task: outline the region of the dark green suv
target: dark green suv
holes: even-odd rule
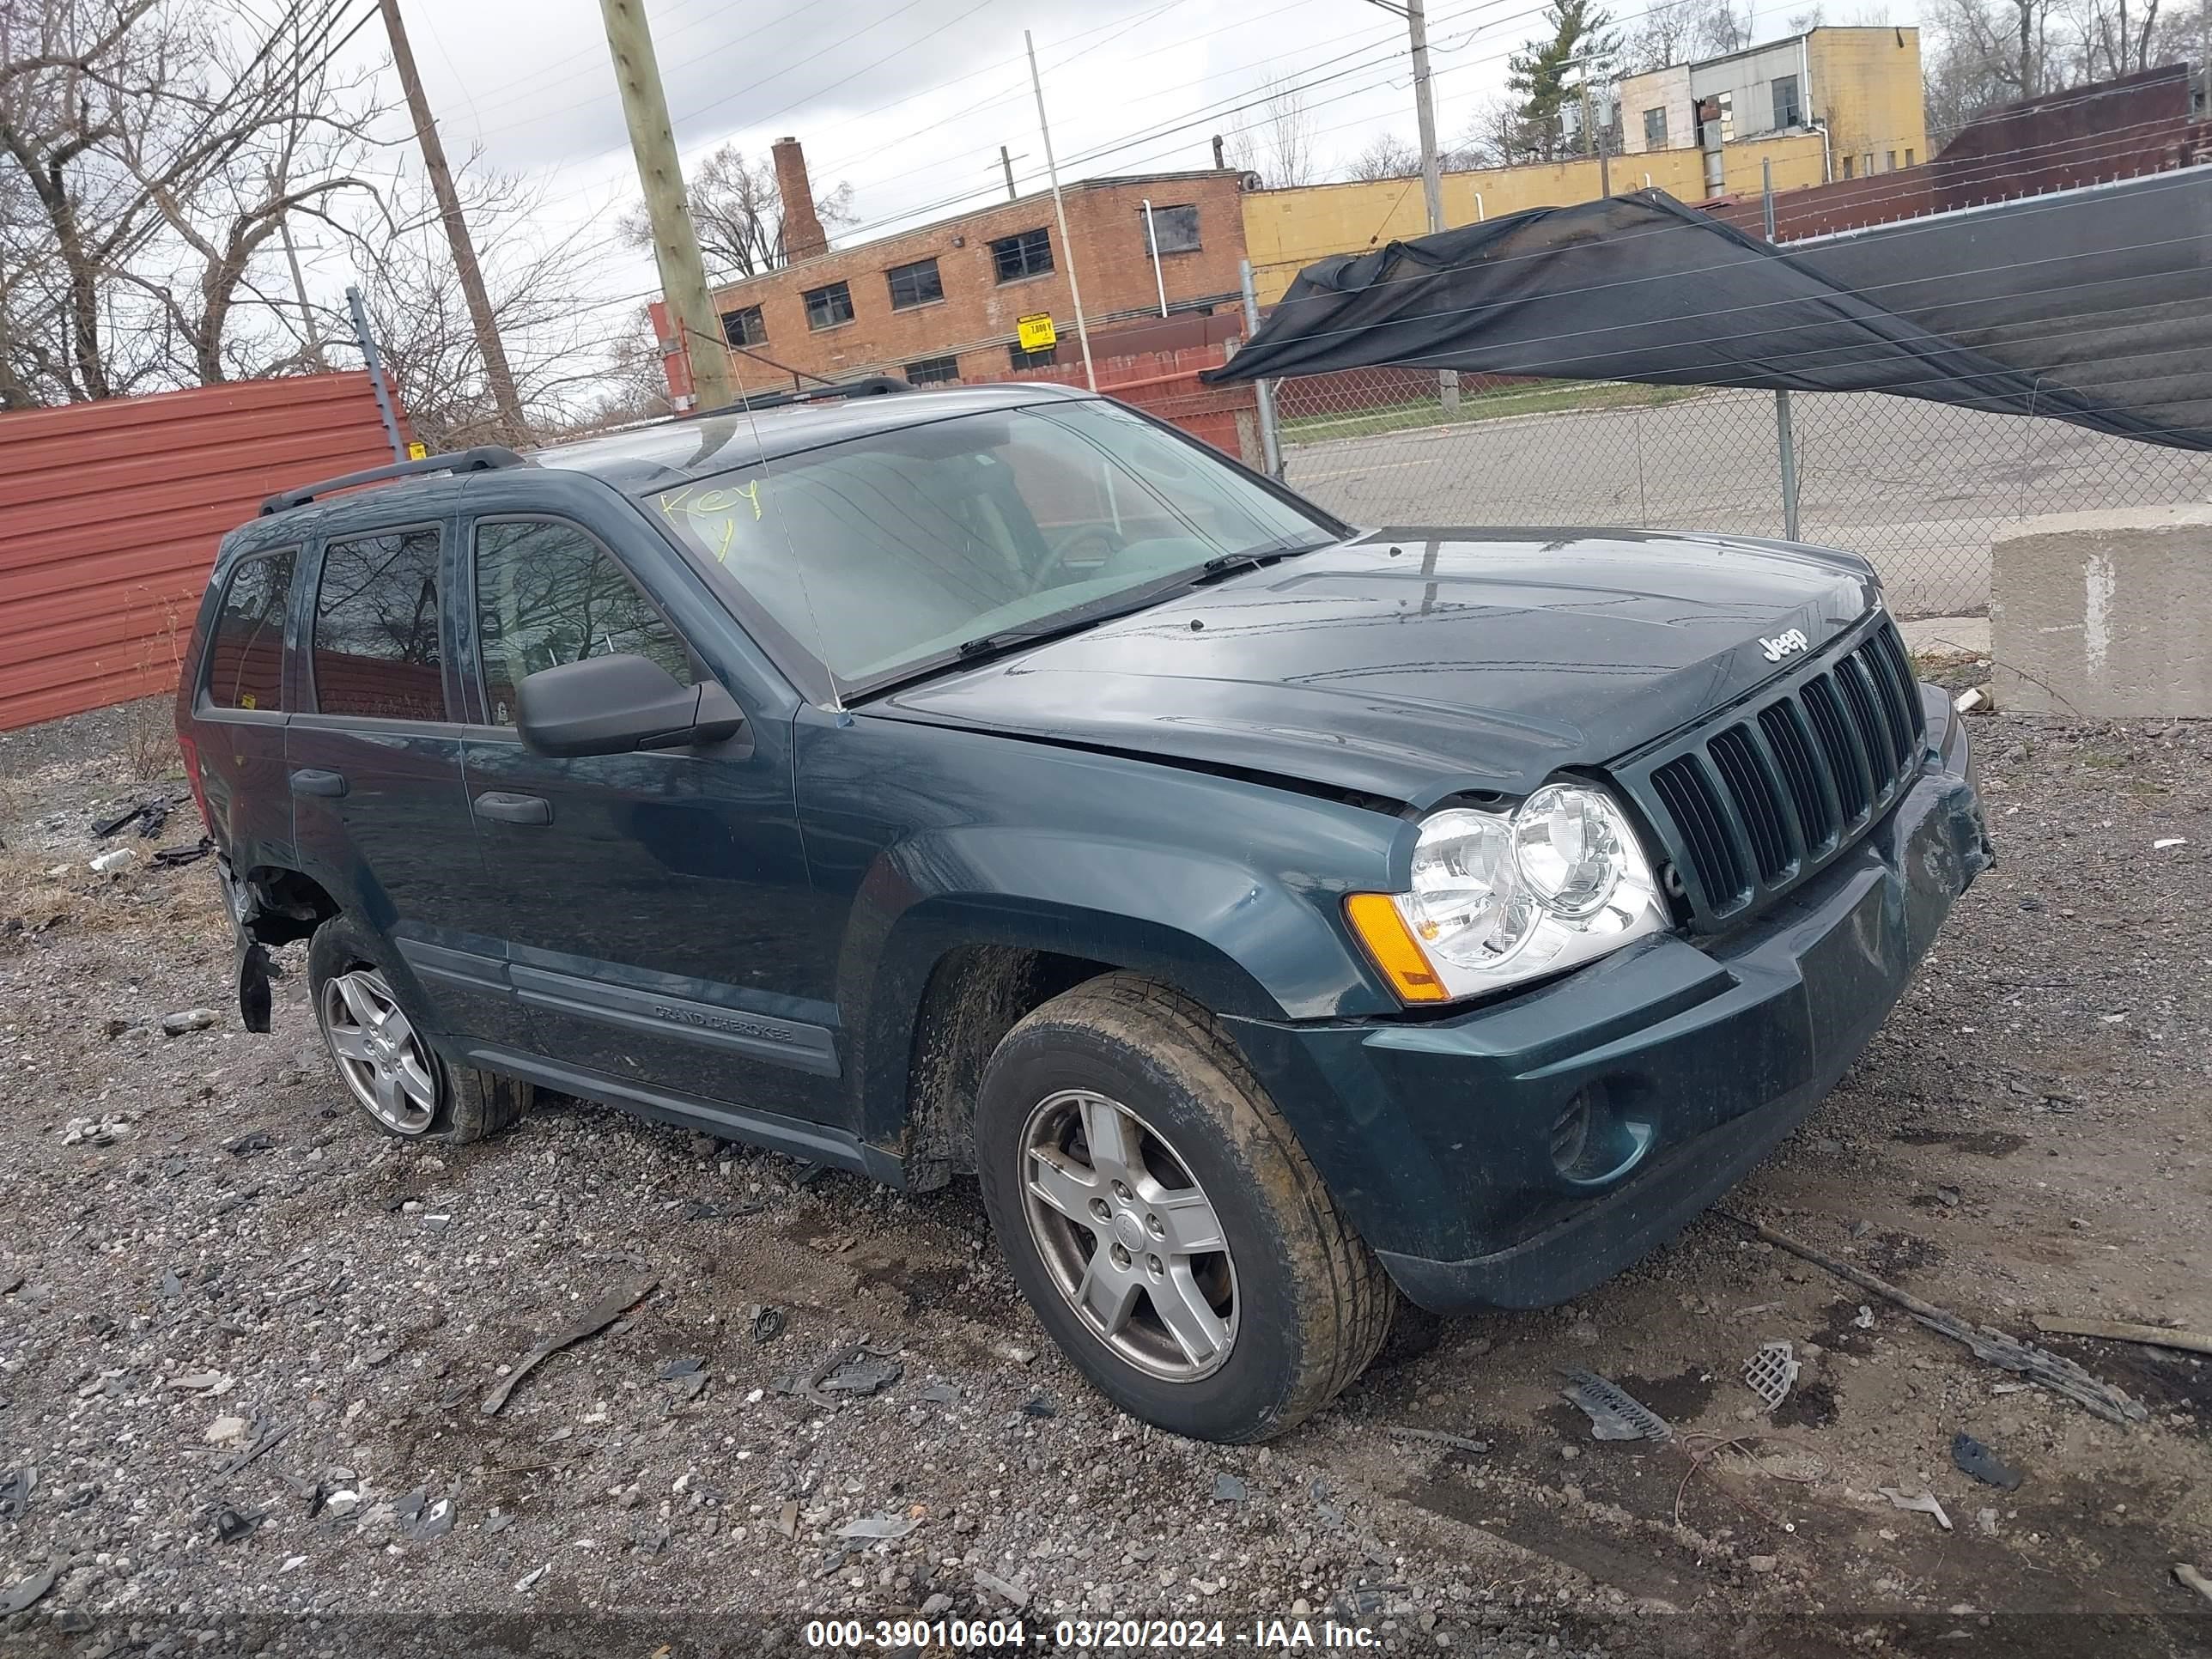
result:
[[[1329,1401],[1376,1353],[1399,1293],[1439,1312],[1569,1299],[1662,1243],[1815,1106],[1884,1018],[1953,902],[1990,857],[1960,728],[1942,695],[1917,686],[1872,571],[1857,557],[1784,544],[1601,530],[1357,529],[1140,414],[1047,385],[815,400],[692,418],[534,454],[477,450],[288,492],[223,541],[186,669],[178,724],[239,927],[239,988],[249,1024],[267,1029],[266,948],[307,938],[314,1006],[337,1066],[362,1106],[394,1135],[478,1137],[557,1090],[923,1190],[972,1170],[1018,1284],[1073,1361],[1125,1408],[1183,1434],[1242,1441],[1276,1434]]]

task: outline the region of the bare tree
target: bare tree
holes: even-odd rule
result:
[[[1267,95],[1249,125],[1238,127],[1227,142],[1227,155],[1236,168],[1259,173],[1268,188],[1294,187],[1316,183],[1318,173],[1315,147],[1315,125],[1300,87],[1287,79],[1270,79]]]
[[[317,211],[339,192],[366,187],[353,168],[377,108],[363,82],[334,82],[321,40],[338,9],[327,0],[293,0],[272,27],[199,0],[0,0],[0,382],[14,403],[100,398],[156,386],[212,381],[289,364],[298,344],[262,289],[271,241],[289,213]]]
[[[692,170],[685,187],[704,262],[711,279],[725,281],[762,274],[787,264],[782,206],[772,161],[749,161],[735,143],[725,143]],[[844,182],[815,199],[816,214],[826,232],[855,222],[851,185]],[[650,224],[642,202],[630,207],[617,222],[617,235],[629,246],[643,249],[653,245]]]
[[[1622,68],[1626,74],[1640,74],[1690,61],[1699,47],[1701,20],[1697,0],[1661,0],[1644,13],[1640,23],[1627,33],[1622,49]]]
[[[1697,57],[1719,56],[1740,51],[1752,45],[1754,38],[1755,0],[1743,0],[1740,11],[1735,0],[1705,0],[1695,13],[1694,51]]]
[[[1459,146],[1451,153],[1453,167],[1480,168],[1519,165],[1538,159],[1540,146],[1517,101],[1503,94],[1492,94],[1477,102]]]
[[[1379,181],[1417,176],[1421,169],[1421,158],[1415,148],[1395,134],[1386,133],[1376,136],[1347,166],[1346,178],[1358,181]]]

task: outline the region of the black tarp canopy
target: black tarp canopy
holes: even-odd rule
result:
[[[1793,246],[1770,246],[1656,190],[1569,208],[1540,209],[1315,264],[1304,270],[1251,340],[1210,381],[1243,381],[1386,364],[1538,377],[1807,391],[1879,391],[1996,412],[2053,416],[2106,432],[2187,449],[2212,450],[2212,167],[1936,216]]]

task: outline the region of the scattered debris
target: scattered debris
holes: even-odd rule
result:
[[[754,1304],[751,1309],[750,1323],[752,1337],[757,1345],[763,1346],[774,1340],[783,1333],[787,1325],[787,1316],[782,1309],[770,1304]]]
[[[1386,1429],[1386,1433],[1394,1437],[1433,1443],[1479,1455],[1489,1453],[1491,1443],[1448,1432],[1414,1427],[1392,1426]]]
[[[456,1505],[452,1494],[432,1500],[427,1487],[419,1487],[397,1501],[393,1506],[393,1518],[402,1535],[413,1542],[428,1542],[450,1532],[456,1521]]]
[[[1855,1266],[1838,1260],[1764,1225],[1723,1209],[1713,1212],[1763,1239],[1902,1308],[1924,1325],[1968,1346],[1977,1357],[2072,1399],[2102,1419],[2124,1425],[2148,1419],[2148,1409],[2124,1392],[2098,1380],[2074,1362],[1988,1327],[1978,1327]]]
[[[1963,714],[1969,713],[1990,701],[1982,688],[1971,688],[1954,698],[1954,708],[1957,713]]]
[[[928,1385],[917,1392],[915,1399],[924,1403],[949,1405],[957,1404],[960,1397],[957,1390],[951,1383],[940,1382]]]
[[[126,868],[136,860],[136,854],[131,848],[122,848],[98,855],[88,860],[88,867],[94,873],[105,874],[114,873]]]
[[[994,1357],[1025,1366],[1032,1363],[1036,1357],[1036,1350],[1027,1346],[1009,1341],[993,1343],[990,1352]]]
[[[702,1373],[704,1370],[704,1360],[696,1356],[673,1359],[662,1365],[657,1374],[657,1380],[665,1382],[678,1380]]]
[[[10,1616],[26,1611],[50,1592],[60,1574],[62,1564],[55,1561],[40,1571],[31,1574],[0,1591],[0,1615]]]
[[[818,1406],[833,1409],[841,1403],[834,1395],[868,1396],[887,1389],[903,1374],[903,1364],[892,1355],[870,1349],[866,1334],[837,1347],[801,1377],[784,1386],[784,1391],[802,1395]]]
[[[266,1153],[274,1150],[276,1144],[272,1134],[266,1130],[257,1130],[247,1133],[228,1144],[226,1148],[234,1158],[246,1158]]]
[[[885,1514],[856,1519],[838,1530],[835,1535],[841,1540],[893,1540],[905,1537],[921,1524],[919,1518]]]
[[[1028,1590],[1019,1584],[1007,1581],[985,1570],[978,1569],[974,1576],[976,1587],[1002,1599],[1018,1613],[1026,1607],[1030,1598]]]
[[[280,1573],[289,1573],[304,1567],[307,1565],[309,1558],[305,1555],[295,1555],[286,1559],[280,1567]]]
[[[2185,1563],[2175,1563],[2171,1570],[2176,1581],[2208,1599],[2212,1601],[2212,1580],[2191,1564]]]
[[[640,1302],[659,1286],[657,1277],[642,1276],[619,1283],[573,1323],[543,1340],[516,1362],[513,1369],[484,1399],[479,1409],[483,1416],[495,1415],[502,1409],[515,1387],[538,1365],[553,1354],[599,1334],[620,1318],[625,1311]]]
[[[256,1436],[250,1444],[219,1466],[216,1472],[218,1476],[227,1476],[246,1467],[288,1438],[293,1431],[292,1425],[271,1425],[265,1418],[258,1422]]]
[[[1872,1330],[1875,1327],[1875,1316],[1871,1306],[1860,1304],[1856,1315],[1851,1322],[1855,1328],[1863,1330]]]
[[[1027,1416],[1038,1419],[1049,1419],[1057,1417],[1057,1408],[1050,1400],[1039,1395],[1026,1401],[1022,1408],[1023,1413]]]
[[[218,1395],[228,1392],[234,1384],[234,1378],[225,1374],[205,1371],[181,1374],[168,1380],[164,1386],[173,1389]]]
[[[1673,1430],[1668,1423],[1607,1379],[1582,1370],[1562,1370],[1570,1385],[1560,1395],[1590,1418],[1595,1438],[1616,1441],[1643,1439],[1663,1442],[1672,1438]]]
[[[2038,1315],[2033,1321],[2038,1329],[2047,1334],[2075,1335],[2131,1342],[2212,1355],[2212,1336],[2155,1326],[2090,1319],[2077,1319]]]
[[[1999,1512],[1995,1507],[1986,1507],[1978,1510],[1976,1518],[1978,1528],[1983,1534],[1989,1536],[1997,1536]]]
[[[507,1529],[514,1524],[517,1517],[512,1512],[501,1510],[495,1510],[481,1522],[481,1528],[487,1535],[495,1535]]]
[[[155,797],[133,805],[112,817],[91,824],[91,835],[95,839],[106,839],[135,823],[138,824],[141,837],[150,838],[158,835],[166,823],[172,805],[167,797]]]
[[[1771,1413],[1786,1399],[1800,1375],[1802,1364],[1795,1357],[1793,1344],[1787,1340],[1763,1342],[1746,1366],[1745,1382]]]
[[[1985,1484],[2009,1491],[2018,1489],[2023,1476],[2000,1459],[1990,1448],[1963,1431],[1954,1435],[1951,1446],[1952,1462],[1964,1473]]]
[[[35,1467],[27,1466],[0,1473],[0,1519],[18,1520],[27,1511],[32,1494],[38,1482],[39,1472]]]
[[[1954,1529],[1949,1517],[1932,1492],[1923,1492],[1917,1497],[1909,1497],[1898,1488],[1886,1486],[1877,1489],[1898,1509],[1909,1511],[1924,1513],[1933,1516],[1944,1531]]]
[[[248,1516],[228,1506],[224,1506],[218,1511],[216,1520],[216,1530],[218,1541],[227,1545],[240,1541],[252,1535],[258,1528],[265,1515],[260,1512]]]
[[[204,1439],[210,1444],[218,1445],[240,1443],[246,1439],[250,1426],[246,1419],[234,1415],[224,1415],[215,1419],[204,1432]]]
[[[2155,839],[2152,843],[2153,850],[2162,850],[2175,847],[2189,845],[2187,837],[2176,836]]]
[[[517,1593],[526,1593],[534,1588],[550,1571],[550,1562],[533,1570],[517,1581],[514,1588]]]
[[[1244,1482],[1235,1475],[1224,1473],[1217,1474],[1212,1494],[1216,1502],[1239,1503],[1246,1501],[1249,1493]]]
[[[217,1017],[213,1010],[202,1007],[174,1012],[163,1016],[160,1023],[160,1028],[165,1036],[173,1037],[210,1028],[216,1024]]]
[[[208,836],[202,836],[196,843],[159,849],[152,854],[152,864],[167,867],[175,867],[191,864],[210,854],[213,850],[213,842]]]
[[[800,1511],[799,1504],[795,1501],[787,1501],[780,1510],[777,1525],[779,1529],[787,1538],[795,1538]]]

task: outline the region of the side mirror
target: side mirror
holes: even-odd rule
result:
[[[518,728],[524,742],[531,750],[550,757],[575,757],[681,747],[723,741],[743,731],[744,716],[727,690],[714,680],[684,687],[655,663],[635,654],[610,654],[554,666],[525,677],[517,687]]]

